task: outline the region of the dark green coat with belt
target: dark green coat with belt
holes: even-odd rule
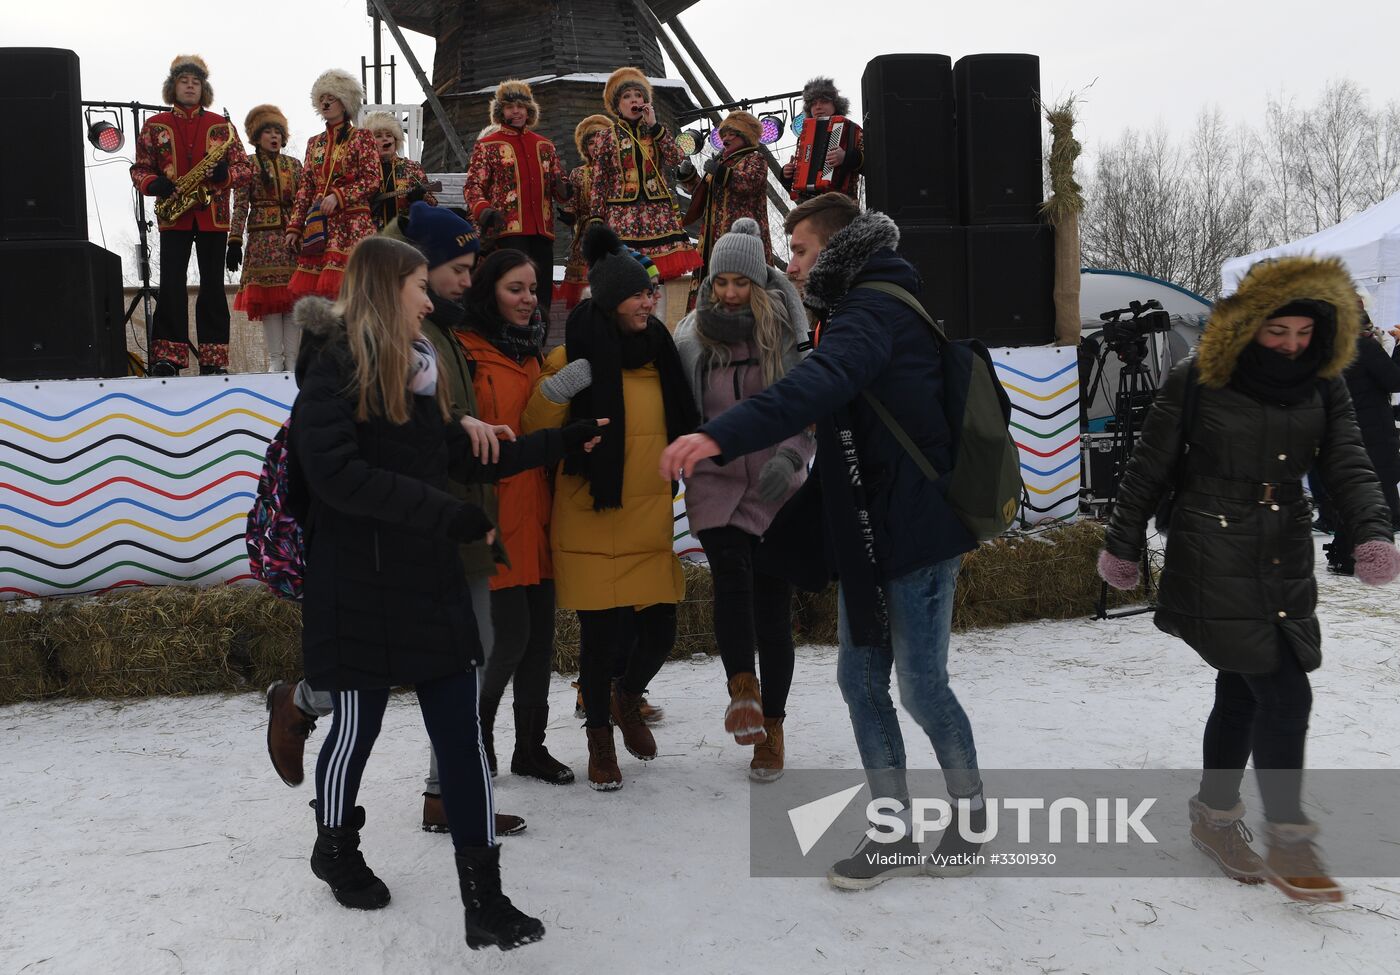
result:
[[[1342,372],[1354,352],[1358,325],[1355,292],[1349,277],[1337,262],[1294,258],[1255,267],[1235,295],[1218,302],[1196,354],[1199,394],[1183,458],[1181,419],[1188,378],[1188,363],[1177,365],[1157,397],[1119,488],[1105,546],[1111,554],[1130,561],[1141,558],[1146,526],[1166,492],[1176,484],[1178,458],[1186,466],[1173,512],[1155,619],[1158,628],[1182,638],[1216,669],[1245,673],[1272,673],[1282,650],[1294,653],[1305,672],[1321,664],[1321,638],[1317,617],[1310,510],[1299,483],[1315,465],[1356,543],[1392,539],[1388,510],[1362,442]],[[1261,402],[1228,384],[1237,361],[1271,311],[1302,298],[1324,301],[1337,311],[1333,354],[1319,371],[1317,388],[1295,406]]]

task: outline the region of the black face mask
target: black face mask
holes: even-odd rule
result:
[[[1252,342],[1241,352],[1230,381],[1231,386],[1262,402],[1283,405],[1295,405],[1309,398],[1314,392],[1319,371],[1330,356],[1331,342],[1318,341],[1315,333],[1315,339],[1302,354],[1292,359],[1281,353],[1268,349],[1256,342]]]

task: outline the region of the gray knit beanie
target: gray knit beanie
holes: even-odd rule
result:
[[[615,311],[631,295],[652,289],[652,281],[647,271],[627,250],[613,231],[604,224],[596,223],[586,232],[581,252],[588,266],[587,276],[593,303],[609,312]]]
[[[739,274],[762,286],[766,279],[767,264],[764,245],[759,224],[751,218],[744,217],[734,221],[729,232],[721,236],[714,246],[710,258],[708,271],[710,276],[726,273]]]

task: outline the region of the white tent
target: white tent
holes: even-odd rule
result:
[[[1400,323],[1400,194],[1396,194],[1337,224],[1302,239],[1229,260],[1222,267],[1222,295],[1233,292],[1249,267],[1261,259],[1294,255],[1312,254],[1340,258],[1359,286],[1371,295],[1370,307],[1373,320],[1385,330]]]

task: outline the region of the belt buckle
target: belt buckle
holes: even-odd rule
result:
[[[1275,496],[1274,492],[1277,485],[1273,483],[1264,483],[1260,485],[1263,489],[1263,494],[1258,503],[1263,504],[1270,504],[1275,503]]]

